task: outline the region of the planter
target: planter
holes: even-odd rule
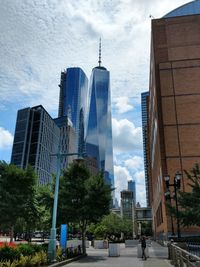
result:
[[[109,243],[109,249],[108,253],[109,251],[109,256],[112,257],[119,257],[120,255],[120,244],[114,243]]]
[[[105,241],[101,240],[94,240],[94,248],[97,249],[102,249],[105,247],[103,245],[105,244],[103,242]]]
[[[137,247],[138,243],[138,240],[125,240],[125,247]]]

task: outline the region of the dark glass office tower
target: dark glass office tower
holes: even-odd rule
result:
[[[88,125],[86,139],[86,151],[88,155],[97,159],[99,169],[103,171],[107,183],[114,187],[113,162],[113,151],[112,136],[111,113],[110,86],[110,79],[109,72],[106,68],[101,66],[101,57],[99,57],[99,66],[95,67],[92,71],[89,90],[90,101],[89,110]]]
[[[85,74],[81,68],[75,67],[73,68],[68,68],[63,72],[61,72],[60,89],[59,107],[58,116],[60,117],[64,116],[68,116],[72,122],[74,128],[77,136],[76,141],[76,152],[83,153],[85,152],[85,126],[87,121],[88,99],[88,80]]]
[[[57,153],[60,132],[59,128],[55,123],[51,117],[43,107],[41,105],[30,108],[25,108],[18,111],[14,139],[11,159],[11,163],[16,165],[21,168],[26,168],[28,164],[32,165],[36,172],[39,178],[39,184],[46,184],[50,182],[52,177],[52,173],[56,173],[56,157],[52,157],[51,154]]]

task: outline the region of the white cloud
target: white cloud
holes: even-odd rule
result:
[[[144,162],[142,157],[138,156],[134,156],[124,161],[124,164],[129,170],[134,171],[140,170],[144,168]]]
[[[129,120],[125,119],[120,120],[112,119],[113,142],[114,148],[114,152],[118,154],[126,152],[132,152],[137,151],[142,149],[142,131],[141,127],[135,127],[135,125],[131,122]]]
[[[0,149],[5,149],[10,148],[13,142],[13,137],[11,133],[2,127],[0,127]]]
[[[120,166],[114,166],[115,182],[115,188],[116,188],[115,192],[115,196],[118,200],[118,201],[120,205],[120,192],[123,190],[127,190],[128,186],[128,180],[131,180],[131,176],[127,168]]]
[[[115,181],[115,185],[116,189],[115,192],[115,196],[118,200],[118,201],[120,205],[120,192],[123,190],[127,190],[128,188],[128,181],[131,180],[135,180],[136,182],[136,201],[139,202],[140,202],[141,206],[146,206],[146,192],[145,188],[144,171],[142,171],[138,169],[137,171],[136,168],[134,174],[131,174],[131,170],[126,166],[119,166],[115,165],[114,167]]]
[[[129,98],[126,96],[121,96],[123,97],[118,97],[113,100],[115,108],[116,108],[119,113],[126,113],[126,112],[134,109],[134,107],[127,102],[129,102]]]

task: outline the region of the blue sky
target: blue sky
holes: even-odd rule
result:
[[[131,179],[136,180],[137,199],[144,206],[146,202],[145,197],[143,162],[142,139],[140,102],[141,92],[148,91],[149,73],[150,41],[151,15],[155,18],[159,18],[175,8],[189,1],[183,0],[94,0],[36,0],[32,1],[22,0],[0,0],[0,123],[0,160],[10,161],[11,151],[16,119],[17,109],[42,104],[52,117],[57,117],[60,71],[68,67],[78,66],[82,68],[89,78],[93,67],[98,64],[98,45],[99,37],[102,37],[102,64],[110,71],[111,79],[112,112],[113,122],[114,162],[116,193],[119,200],[119,191],[127,188],[127,181]]]

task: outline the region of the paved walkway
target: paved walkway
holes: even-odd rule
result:
[[[168,255],[168,251],[166,247],[163,247],[156,243],[152,241],[152,245],[149,249],[149,253],[150,257],[145,261],[137,257],[137,247],[129,248],[125,248],[124,244],[121,244],[120,257],[108,257],[108,249],[95,249],[92,247],[88,248],[87,251],[88,256],[79,260],[66,265],[66,267],[170,267],[172,266],[167,259]]]

